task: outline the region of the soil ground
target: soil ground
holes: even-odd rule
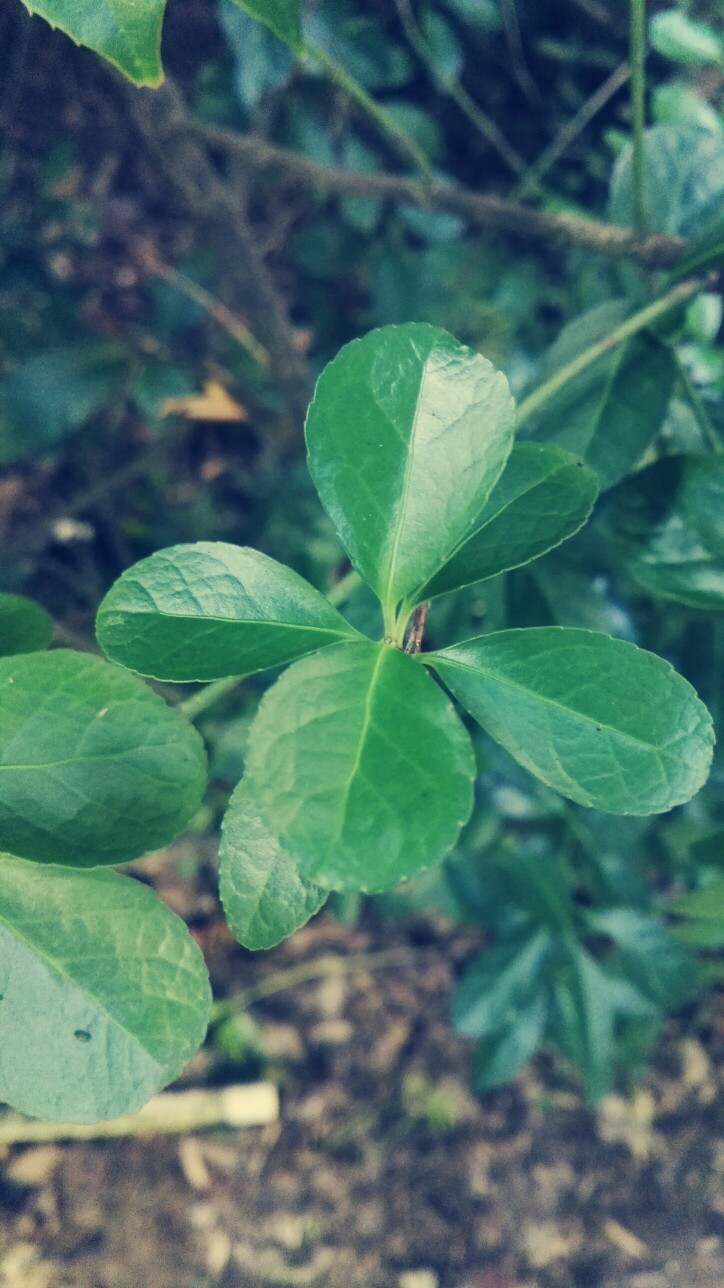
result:
[[[570,1073],[542,1056],[506,1088],[480,1097],[471,1094],[467,1077],[468,1044],[450,1034],[448,1008],[452,981],[480,943],[477,934],[434,916],[387,922],[368,910],[357,927],[344,926],[325,912],[284,946],[253,958],[231,942],[209,894],[179,879],[173,856],[148,859],[143,868],[165,898],[189,917],[208,957],[216,988],[232,995],[293,966],[308,977],[251,1006],[250,1049],[235,1062],[210,1043],[186,1073],[186,1086],[267,1077],[281,1088],[281,1121],[268,1128],[157,1139],[12,1148],[5,1159],[1,1188],[0,1281],[2,1288],[287,1288],[685,1288],[722,1288],[723,1140],[717,1137],[717,1071],[724,1046],[724,1011],[689,1012],[670,1022],[639,1089],[585,1107]],[[311,978],[319,961],[363,955],[368,961],[345,974]]]

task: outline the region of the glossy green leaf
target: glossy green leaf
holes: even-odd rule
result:
[[[536,422],[534,435],[537,440],[555,443],[581,457],[597,472],[601,489],[609,488],[636,466],[664,422],[676,375],[675,359],[671,351],[652,336],[642,333],[604,356],[567,384],[563,390],[547,402]],[[542,381],[605,335],[627,316],[627,302],[616,300],[596,307],[569,324],[546,355],[541,371]]]
[[[238,6],[267,27],[292,48],[297,51],[301,48],[302,40],[300,8],[299,0],[232,0]]]
[[[231,675],[245,675],[289,662],[342,639],[358,637],[355,631],[318,591],[290,569],[259,552],[221,542],[175,546],[146,558],[122,575],[100,605],[96,626],[98,641],[110,658],[141,674],[169,681],[206,681]]]
[[[220,896],[228,923],[235,938],[247,948],[254,950],[271,948],[309,920],[323,905],[329,893],[301,877],[298,861],[283,848],[274,834],[259,818],[248,782],[244,779],[233,794],[223,821],[219,858]]]
[[[505,631],[471,640],[425,658],[437,670],[460,702],[522,765],[551,787],[582,804],[613,813],[646,814],[664,811],[691,798],[706,780],[712,756],[713,732],[709,714],[689,684],[662,659],[621,640],[590,631],[553,627]]]
[[[444,566],[414,597],[420,602],[483,580],[528,563],[562,543],[583,525],[591,512],[598,490],[596,474],[568,451],[542,444],[524,442],[515,446],[503,472],[476,521],[474,532],[456,551]]]
[[[676,62],[695,65],[716,63],[724,60],[724,41],[719,33],[709,24],[694,20],[675,7],[654,14],[650,20],[649,31],[651,45],[660,54]]]
[[[454,843],[471,810],[474,757],[469,738],[445,694],[412,658],[384,645],[363,642],[342,644],[294,664],[264,696],[250,736],[245,780],[259,818],[297,862],[306,879],[332,889],[380,891],[441,860]]]
[[[704,234],[717,216],[721,219],[721,208],[724,197],[724,137],[696,127],[666,124],[655,126],[645,132],[644,145],[646,202],[652,230],[694,238]],[[633,170],[632,148],[629,144],[619,156],[613,172],[608,207],[608,217],[611,222],[634,227]]]
[[[84,867],[125,862],[169,842],[190,821],[202,798],[206,780],[204,747],[195,729],[136,677],[91,655],[59,650],[0,660],[0,845],[25,859]]]
[[[160,59],[161,31],[166,0],[22,0],[30,14],[37,14],[62,31],[78,44],[94,50],[138,85],[158,86],[163,76]]]
[[[548,988],[537,988],[533,983],[531,995],[520,1004],[506,1027],[481,1039],[476,1047],[472,1064],[472,1083],[478,1091],[486,1091],[494,1088],[509,1080],[534,1054],[544,1034],[550,1006]]]
[[[0,1053],[0,1098],[22,1113],[55,1121],[92,1122],[133,1111],[178,1074],[203,1040],[210,1006],[210,990],[202,955],[183,923],[145,885],[111,872],[77,872],[57,867],[41,868],[8,855],[0,855],[0,1014],[4,1039]]]
[[[523,941],[506,942],[486,950],[472,963],[459,984],[453,1001],[452,1018],[456,1031],[466,1036],[481,1037],[507,1030],[516,1023],[519,1008],[527,1003],[539,980],[542,969],[551,951],[553,940],[549,931],[543,927]]]
[[[3,592],[0,596],[0,656],[8,656],[16,654],[44,650],[49,644],[53,634],[53,623],[48,613],[39,605],[23,596]]]
[[[513,404],[505,378],[483,357],[460,345],[445,332],[422,323],[380,328],[346,346],[322,374],[306,421],[310,469],[322,501],[336,526],[353,563],[390,611],[439,569],[469,531],[498,478],[512,446]]]

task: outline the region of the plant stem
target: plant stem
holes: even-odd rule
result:
[[[230,676],[214,681],[178,704],[178,710],[189,720],[195,720],[217,701],[235,688],[242,681],[236,676]]]
[[[628,259],[650,268],[673,268],[688,249],[684,238],[669,234],[653,233],[642,237],[633,228],[610,224],[567,211],[553,211],[537,209],[494,195],[484,194],[447,182],[422,182],[410,176],[386,173],[370,173],[317,163],[291,150],[277,147],[258,137],[207,124],[187,113],[183,125],[184,135],[193,134],[210,146],[236,155],[244,164],[267,174],[276,182],[344,196],[374,197],[427,210],[441,210],[461,216],[470,226],[491,229],[527,242],[542,241],[566,250],[577,248],[619,259]]]
[[[347,601],[355,590],[362,584],[362,580],[359,574],[354,569],[350,569],[338,582],[334,584],[326,594],[326,598],[334,607],[338,607]]]
[[[301,984],[328,977],[338,977],[359,972],[378,970],[407,965],[414,965],[430,957],[430,950],[402,947],[373,953],[360,953],[342,957],[325,956],[311,962],[305,962],[270,974],[256,984],[240,991],[230,998],[216,1002],[212,1009],[212,1023],[216,1023],[237,1013],[245,1011],[250,1005]]]
[[[680,282],[658,299],[636,312],[572,360],[563,366],[518,404],[517,423],[518,428],[573,379],[608,352],[664,316],[673,309],[691,299],[707,286],[707,278],[698,277]]]
[[[674,354],[678,377],[685,397],[689,405],[704,439],[715,453],[720,453],[724,451],[724,446],[721,442],[702,400],[686,367],[675,349]]]
[[[325,72],[332,80],[361,110],[377,127],[381,134],[393,145],[400,156],[412,163],[425,179],[429,179],[432,173],[429,161],[422,150],[410,135],[399,126],[384,108],[371,97],[360,83],[324,49],[315,42],[306,37],[302,51]]]
[[[438,88],[450,97],[486,141],[498,154],[510,170],[519,177],[525,174],[527,167],[525,161],[512,146],[494,121],[483,112],[456,79],[443,73],[437,66],[414,16],[409,0],[395,0],[397,11],[408,42],[427,69]]]
[[[541,180],[604,106],[625,84],[630,77],[630,69],[627,63],[623,63],[605,80],[542,152],[536,161],[523,176],[510,195],[518,199],[524,199],[540,189]]]
[[[644,142],[645,118],[645,68],[646,46],[646,0],[629,0],[629,36],[631,79],[631,107],[633,138],[633,181],[634,221],[636,229],[641,235],[648,231],[648,223]]]

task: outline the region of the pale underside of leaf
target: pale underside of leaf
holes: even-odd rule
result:
[[[201,954],[181,921],[160,902],[150,889],[129,878],[106,872],[80,873],[58,868],[40,868],[4,854],[0,858],[0,1001],[4,1038],[0,1055],[0,1097],[22,1112],[52,1120],[90,1122],[134,1110],[177,1075],[204,1038],[211,993]]]
[[[0,845],[26,859],[85,867],[125,862],[169,842],[187,824],[200,803],[206,783],[206,757],[202,741],[193,727],[138,679],[125,671],[90,655],[58,650],[0,660]]]

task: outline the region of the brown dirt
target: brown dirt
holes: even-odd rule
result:
[[[254,958],[232,945],[207,894],[189,894],[161,861],[147,863],[165,897],[195,921],[218,987],[232,991],[295,964],[407,946],[409,958],[398,965],[306,981],[252,1007],[265,1053],[252,1073],[277,1081],[282,1095],[281,1123],[269,1128],[160,1140],[17,1148],[7,1155],[1,1187],[0,1284],[5,1288],[261,1288],[275,1285],[327,1288],[493,1288],[723,1288],[724,1276],[720,1239],[724,1204],[721,1190],[722,1142],[717,1140],[716,1056],[723,1044],[724,1017],[689,1015],[671,1023],[642,1086],[627,1095],[610,1095],[596,1109],[582,1105],[571,1075],[543,1055],[507,1088],[476,1098],[467,1086],[467,1044],[449,1033],[447,1013],[453,977],[477,946],[475,934],[434,917],[387,923],[367,914],[361,928],[343,927],[325,913],[287,944]],[[239,1068],[211,1046],[194,1061],[185,1081],[197,1083],[239,1078]]]

